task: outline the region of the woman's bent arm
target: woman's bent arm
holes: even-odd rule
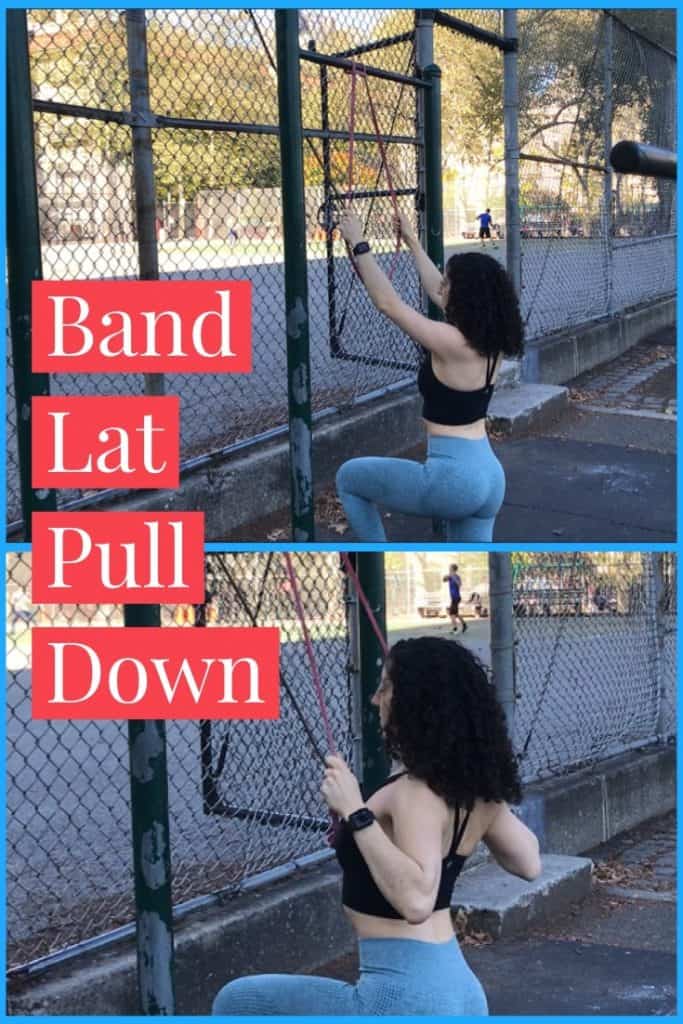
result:
[[[392,807],[394,841],[389,838],[378,823],[354,834],[354,838],[376,884],[389,903],[411,924],[419,924],[428,919],[433,911],[440,880],[441,864],[441,839],[443,828],[443,806],[439,798],[427,791],[426,787],[410,780],[401,780]]]
[[[482,838],[497,862],[507,871],[530,882],[539,876],[542,869],[537,838],[512,812],[507,804],[501,804],[486,832]]]

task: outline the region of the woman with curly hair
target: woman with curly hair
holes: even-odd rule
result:
[[[469,650],[452,640],[427,637],[397,642],[390,650],[373,703],[378,709],[387,752],[394,761],[393,772],[365,801],[355,776],[340,756],[328,756],[321,792],[330,809],[340,818],[335,850],[343,873],[342,901],[348,919],[359,941],[360,977],[356,984],[309,976],[268,975],[243,978],[225,985],[214,1001],[214,1015],[487,1015],[485,992],[464,959],[455,936],[450,909],[454,884],[468,856],[482,840],[499,864],[511,873],[531,881],[541,872],[537,838],[510,812],[509,803],[521,800],[519,775],[501,709],[485,670]]]
[[[493,257],[474,252],[454,254],[448,261],[443,275],[424,252],[406,216],[400,213],[397,225],[413,256],[423,287],[433,302],[443,310],[444,322],[432,320],[403,302],[372,255],[357,216],[348,208],[338,226],[352,251],[361,278],[374,305],[425,350],[417,381],[423,400],[422,414],[428,433],[427,459],[424,464],[396,458],[368,457],[351,459],[341,466],[336,477],[337,490],[351,528],[360,541],[375,542],[386,540],[378,505],[407,514],[445,519],[447,541],[481,542],[492,541],[495,518],[503,502],[505,483],[503,468],[491,448],[486,431],[486,416],[502,357],[521,357],[523,350],[523,326],[514,287],[504,268]]]

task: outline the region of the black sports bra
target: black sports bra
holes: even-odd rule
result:
[[[382,918],[402,919],[403,915],[390,904],[378,888],[348,826],[341,821],[335,848],[336,855],[343,872],[342,901],[344,905],[358,912]],[[449,852],[442,862],[441,877],[434,910],[449,909],[455,882],[467,858],[456,853],[465,831],[470,815],[468,810],[461,826],[457,828],[459,814],[456,808],[456,828]],[[406,774],[404,770],[388,778],[375,792]]]
[[[483,388],[465,391],[452,388],[437,379],[433,372],[431,353],[427,351],[419,369],[417,380],[418,388],[424,399],[422,414],[424,419],[437,424],[453,426],[467,425],[485,418],[494,388],[493,379],[498,355],[488,355],[486,365],[486,382]]]

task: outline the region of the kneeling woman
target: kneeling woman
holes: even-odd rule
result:
[[[427,461],[423,464],[399,458],[366,457],[349,460],[340,467],[336,478],[338,494],[356,539],[367,543],[386,540],[378,505],[397,512],[445,520],[447,541],[483,542],[492,541],[494,522],[504,498],[505,480],[503,469],[490,446],[486,432],[486,416],[502,357],[520,357],[523,350],[523,327],[516,295],[506,271],[493,257],[480,253],[461,253],[451,256],[442,275],[423,250],[404,214],[398,219],[402,236],[412,253],[424,290],[444,314],[444,322],[431,320],[402,301],[363,240],[360,222],[354,212],[346,211],[339,226],[342,233],[356,255],[358,271],[374,305],[426,351],[418,376],[428,437]]]
[[[356,778],[341,757],[329,756],[321,792],[329,807],[342,818],[335,849],[343,871],[343,907],[359,941],[360,977],[356,984],[310,976],[268,975],[247,977],[229,983],[217,994],[212,1011],[218,1015],[487,1015],[485,992],[465,961],[456,939],[449,908],[455,881],[464,863],[481,839],[505,870],[531,881],[541,872],[537,838],[512,814],[507,801],[520,801],[519,777],[501,709],[487,675],[473,654],[456,642],[433,637],[399,641],[390,651],[373,704],[378,708],[388,754],[395,760],[395,770],[365,803]]]

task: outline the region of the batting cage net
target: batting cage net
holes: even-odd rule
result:
[[[327,739],[302,630],[305,620],[324,690],[335,746],[358,769],[360,706],[360,654],[351,593],[336,553],[308,553],[291,556],[305,616],[298,618],[286,563],[281,553],[213,554],[207,557],[207,605],[162,607],[162,625],[188,629],[254,625],[278,627],[281,635],[281,718],[272,722],[167,722],[166,734],[174,907],[178,915],[222,894],[233,894],[330,855],[326,837],[329,820],[319,790]],[[31,630],[43,626],[123,626],[121,606],[30,604],[31,554],[7,555],[7,677],[6,708],[8,964],[12,975],[46,966],[78,944],[129,933],[134,914],[128,733],[125,721],[38,721],[31,718]],[[563,774],[632,748],[665,741],[675,733],[676,615],[675,555],[629,553],[512,554],[517,697],[513,737],[526,781]],[[464,596],[477,591],[476,614],[487,616],[490,606],[485,562],[476,561],[463,573]],[[399,617],[424,602],[411,584],[410,601],[396,600],[407,586],[395,569],[386,569],[387,606]],[[388,632],[390,642],[415,630],[396,619]]]

